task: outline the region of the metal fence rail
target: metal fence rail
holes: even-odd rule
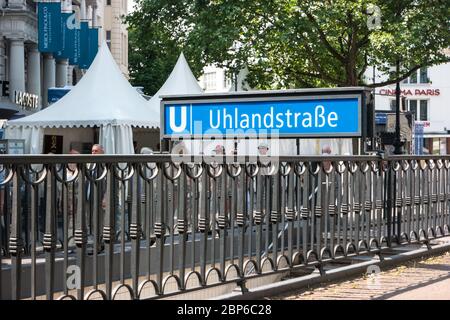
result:
[[[384,247],[418,241],[427,243],[428,239],[448,235],[450,188],[449,179],[450,157],[442,156],[414,157],[399,156],[384,158],[378,156],[282,157],[277,158],[219,157],[200,160],[192,157],[177,158],[167,155],[100,156],[0,156],[0,240],[1,248],[0,299],[115,299],[125,295],[131,299],[161,297],[301,267],[370,251],[376,253]]]

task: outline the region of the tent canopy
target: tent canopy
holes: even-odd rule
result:
[[[159,116],[150,109],[146,101],[129,83],[123,75],[114,60],[106,43],[103,42],[91,66],[76,86],[62,98],[50,106],[34,114],[17,120],[9,121],[6,126],[6,138],[26,139],[25,153],[42,153],[42,137],[44,128],[77,128],[100,127],[100,142],[104,147],[107,154],[125,154],[134,153],[132,127],[147,128],[159,128]]]
[[[133,127],[154,128],[159,128],[159,117],[148,107],[147,102],[129,83],[123,75],[114,60],[105,41],[100,48],[91,66],[76,86],[62,98],[50,106],[30,116],[16,120],[8,122],[8,127],[26,126],[53,127],[57,128],[72,127],[91,127],[105,125],[129,125]]]
[[[174,68],[169,76],[163,85],[153,97],[147,102],[150,107],[151,111],[157,114],[159,120],[160,110],[160,103],[161,99],[160,96],[165,95],[199,94],[203,93],[203,92],[192,72],[185,58],[183,53],[181,53]]]

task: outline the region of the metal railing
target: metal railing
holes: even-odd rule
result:
[[[450,156],[395,156],[383,158],[376,156],[285,157],[252,159],[230,156],[201,160],[185,156],[184,160],[164,155],[100,156],[45,155],[41,156],[0,156],[0,236],[1,250],[0,299],[116,299],[125,296],[130,299],[157,298],[304,267],[368,252],[379,253],[383,248],[414,242],[428,243],[428,239],[448,235],[450,189],[449,178]]]

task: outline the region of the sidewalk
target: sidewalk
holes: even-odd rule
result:
[[[275,300],[450,300],[450,251],[442,255],[419,260],[410,261],[397,267],[368,275],[364,275],[353,279],[307,288],[294,292],[269,298]]]

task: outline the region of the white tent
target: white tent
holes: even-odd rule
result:
[[[199,94],[203,92],[192,72],[182,52],[181,53],[174,68],[169,76],[163,85],[158,91],[148,102],[152,111],[160,115],[160,107],[161,95],[171,95],[194,94]]]
[[[163,85],[153,97],[148,101],[151,111],[160,115],[160,103],[161,99],[160,96],[165,95],[173,95],[196,94],[202,94],[203,92],[191,70],[185,58],[183,53],[181,53],[171,73]],[[201,149],[201,141],[186,141],[178,146],[178,148],[182,147],[185,153],[195,152],[193,150]]]
[[[103,42],[91,66],[77,85],[68,93],[58,101],[50,106],[32,115],[16,120],[7,123],[6,132],[6,138],[26,140],[25,153],[42,153],[42,139],[45,128],[100,128],[99,143],[103,145],[107,154],[134,154],[133,143],[133,133],[132,128],[159,128],[159,116],[149,108],[147,102],[129,83],[123,75],[114,60],[105,42]]]

